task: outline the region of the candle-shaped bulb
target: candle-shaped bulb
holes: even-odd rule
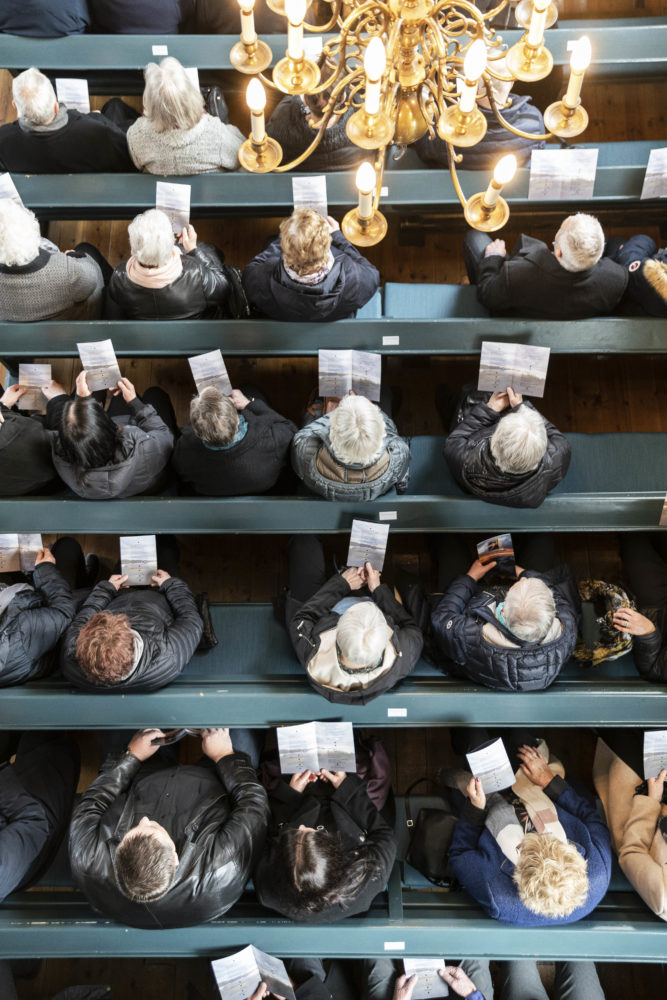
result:
[[[373,214],[373,194],[376,184],[376,174],[372,164],[366,161],[361,163],[356,174],[356,185],[359,193],[358,212],[360,219],[367,220],[371,218]]]
[[[287,54],[289,58],[295,62],[299,62],[304,58],[303,41],[303,23],[306,11],[306,0],[285,0],[285,8],[288,20],[288,47]]]
[[[529,25],[527,41],[529,46],[537,49],[541,46],[543,41],[548,9],[550,0],[533,0],[533,8]]]
[[[572,49],[570,59],[570,68],[575,72],[582,73],[587,69],[591,62],[592,52],[590,40],[588,36],[584,36],[576,41]]]
[[[263,87],[259,79],[255,77],[249,81],[246,93],[246,99],[248,106],[253,114],[260,114],[264,111],[266,103],[266,95]]]
[[[507,154],[498,161],[494,169],[493,178],[496,184],[502,186],[510,182],[514,177],[517,167],[517,161],[514,154]]]
[[[285,9],[289,22],[294,25],[298,25],[302,23],[305,17],[307,4],[306,0],[285,0]]]
[[[255,0],[238,0],[241,13],[241,36],[242,42],[246,45],[251,45],[255,43],[257,38],[255,30],[253,13]]]
[[[487,55],[486,45],[482,39],[477,39],[469,48],[464,60],[463,68],[466,81],[477,81],[486,67]]]
[[[379,81],[384,73],[386,65],[386,52],[385,47],[381,39],[375,35],[370,41],[366,49],[364,57],[364,70],[367,77],[370,81],[375,82]]]
[[[253,10],[254,6],[255,0],[238,0],[239,6],[243,12],[248,13]]]

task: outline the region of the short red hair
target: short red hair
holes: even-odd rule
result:
[[[93,615],[82,628],[77,639],[75,653],[80,666],[88,678],[95,683],[103,685],[113,685],[125,679],[131,671],[134,662],[135,644],[129,620],[126,615],[107,612],[100,612]]]

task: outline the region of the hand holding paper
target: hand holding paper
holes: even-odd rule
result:
[[[643,751],[644,777],[647,779],[656,779],[667,767],[667,730],[659,730],[657,731],[648,731],[644,732]]]
[[[502,739],[496,739],[489,744],[471,752],[466,755],[469,766],[475,780],[473,788],[473,794],[470,794],[471,784],[469,790],[471,800],[475,804],[473,796],[486,795],[512,786],[515,780],[515,776],[505,749]]]
[[[366,564],[370,563],[372,568],[380,573],[383,568],[390,525],[353,519],[347,562],[349,567],[361,567],[365,570]],[[365,582],[365,577],[362,572],[362,577]]]

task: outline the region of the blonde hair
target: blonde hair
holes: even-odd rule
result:
[[[158,65],[150,62],[144,69],[145,85],[143,97],[144,114],[151,122],[156,132],[161,133],[177,129],[189,130],[195,127],[202,118],[204,111],[204,101],[202,95],[189,78],[180,62],[175,57],[167,57]]]
[[[282,256],[286,266],[301,276],[312,274],[323,268],[327,262],[331,244],[331,233],[327,220],[317,211],[311,208],[298,208],[280,224],[280,236]]]
[[[529,833],[523,838],[513,876],[521,902],[533,913],[555,919],[563,918],[570,915],[585,902],[589,887],[587,871],[587,862],[573,843],[564,843],[552,834]]]
[[[350,395],[343,397],[331,414],[329,420],[329,439],[332,451],[336,459],[344,465],[367,464],[379,455],[385,436],[385,424],[383,415],[379,408],[364,396]]]
[[[198,395],[193,398],[190,405],[190,418],[193,431],[205,444],[215,447],[227,446],[233,441],[238,431],[239,421],[238,412],[230,398],[225,396],[214,386],[208,386]]]

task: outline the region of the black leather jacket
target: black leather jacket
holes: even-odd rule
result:
[[[228,315],[227,308],[230,291],[229,282],[222,268],[222,254],[212,245],[200,244],[182,257],[182,274],[174,281],[160,289],[145,288],[132,282],[127,275],[125,263],[121,263],[111,276],[107,290],[106,318],[111,319],[119,318],[141,320],[181,320],[201,318],[224,318]]]

